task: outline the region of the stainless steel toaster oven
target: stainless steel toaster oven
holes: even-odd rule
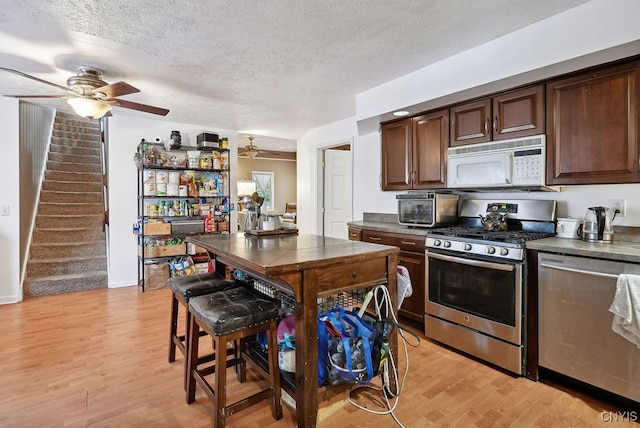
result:
[[[398,223],[402,225],[425,227],[437,227],[456,223],[458,219],[458,195],[442,193],[428,192],[410,192],[405,194],[400,194],[396,196],[398,204]]]

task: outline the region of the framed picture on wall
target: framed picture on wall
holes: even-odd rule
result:
[[[252,171],[252,178],[256,183],[256,190],[259,196],[263,197],[264,201],[262,207],[262,212],[274,211],[274,172]]]

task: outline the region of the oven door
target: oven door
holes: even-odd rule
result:
[[[427,250],[426,257],[427,297],[426,314],[475,330],[516,345],[522,345],[522,290],[523,286],[522,275],[522,263],[489,261],[462,256],[446,254]]]

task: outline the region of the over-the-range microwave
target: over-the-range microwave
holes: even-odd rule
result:
[[[546,141],[545,134],[514,139],[452,147],[448,149],[447,180],[447,187],[457,189],[466,189],[532,187],[545,187],[545,151]]]

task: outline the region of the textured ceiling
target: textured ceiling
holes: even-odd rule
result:
[[[581,0],[400,0],[393,1],[367,0],[266,0],[262,1],[178,0],[108,0],[3,0],[0,15],[0,66],[19,70],[61,85],[83,64],[103,69],[106,82],[123,80],[140,89],[140,93],[122,96],[127,100],[171,109],[165,120],[182,123],[214,125],[256,135],[296,139],[312,128],[355,115],[355,95],[363,91],[585,2]],[[55,94],[57,89],[3,72],[0,76],[0,94]],[[132,114],[130,110],[114,108],[113,114]],[[65,109],[67,104],[58,99],[53,105]]]

